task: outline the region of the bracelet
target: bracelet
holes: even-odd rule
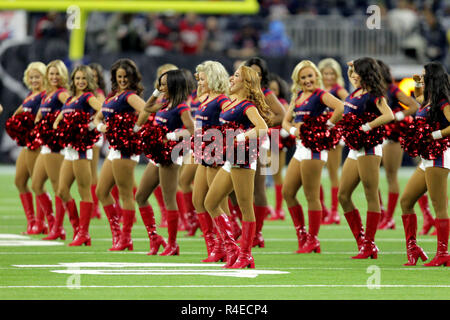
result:
[[[423,84],[420,82],[415,82],[415,88],[419,88],[423,87]]]
[[[293,127],[290,128],[289,133],[294,136],[296,136],[296,134],[297,128],[293,126]]]
[[[372,129],[369,124],[370,123],[366,123],[362,125],[361,128],[364,132],[367,132],[371,130]]]
[[[141,126],[140,126],[136,124],[135,124],[133,128],[133,132],[135,132],[135,133],[139,131],[141,128]]]
[[[397,121],[401,121],[405,119],[405,114],[401,111],[399,111],[395,113],[395,118]]]
[[[170,132],[166,134],[166,138],[171,141],[176,141],[176,136],[175,132]]]
[[[328,129],[330,129],[334,127],[336,125],[329,120],[327,120],[326,125]]]
[[[244,133],[241,133],[236,136],[236,141],[239,142],[245,141],[246,138]]]
[[[96,128],[98,130],[96,131],[101,131],[101,127],[105,124],[101,122],[101,123],[98,124]]]
[[[88,126],[88,130],[91,131],[95,129],[96,127],[93,121],[89,122]]]
[[[282,138],[286,138],[290,135],[288,131],[286,131],[283,127],[280,131],[280,135]]]
[[[437,130],[433,132],[432,131],[432,136],[434,140],[442,139],[443,137],[442,132],[441,130]]]
[[[153,96],[157,98],[160,94],[161,92],[157,89],[156,88],[153,92],[152,96]]]

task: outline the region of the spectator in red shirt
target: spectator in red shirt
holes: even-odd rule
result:
[[[204,23],[200,21],[195,13],[187,13],[184,19],[180,21],[179,27],[179,31],[180,49],[183,54],[197,54],[203,51],[205,36],[205,28]]]

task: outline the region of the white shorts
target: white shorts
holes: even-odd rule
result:
[[[129,159],[134,161],[138,163],[140,158],[140,156],[138,155],[133,155],[129,157],[124,157],[119,150],[114,150],[116,149],[111,148],[108,154],[107,159],[111,161],[112,161],[116,159]]]
[[[419,166],[419,168],[425,171],[426,168],[434,167],[438,167],[448,169],[450,169],[450,149],[446,149],[440,158],[434,160],[430,160],[424,159],[421,156],[421,162]]]
[[[103,146],[104,142],[104,134],[101,134],[99,140],[93,145],[100,148]]]
[[[93,150],[91,149],[87,149],[86,151],[82,151],[80,152],[76,150],[71,147],[67,147],[64,149],[64,160],[72,161],[79,160],[84,160],[84,159],[88,160],[92,160],[93,158]]]
[[[51,149],[47,146],[41,146],[41,148],[40,153],[43,154],[48,154],[52,153]],[[63,149],[58,152],[62,155],[65,155],[65,151],[64,150],[66,149]]]
[[[257,161],[254,161],[248,166],[243,167],[239,165],[232,165],[231,162],[227,161],[226,160],[224,164],[222,167],[226,172],[230,173],[232,168],[245,168],[249,169],[254,170],[256,171],[257,165]]]
[[[382,144],[380,144],[372,148],[366,150],[365,148],[359,149],[361,150],[356,150],[350,149],[350,150],[347,157],[354,160],[357,160],[358,157],[363,156],[375,155],[376,156],[382,156]]]
[[[293,156],[296,160],[300,161],[305,160],[321,160],[326,162],[328,158],[328,150],[323,150],[319,152],[315,152],[308,148],[304,146],[301,140],[297,140],[296,143],[296,150]]]

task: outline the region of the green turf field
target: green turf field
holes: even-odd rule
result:
[[[106,217],[102,211],[102,219],[91,221],[90,233],[92,240],[92,247],[68,247],[72,234],[72,229],[66,216],[64,225],[68,235],[67,241],[41,241],[42,235],[23,236],[19,233],[25,230],[26,221],[14,183],[14,167],[0,167],[1,194],[0,201],[0,299],[134,299],[157,300],[237,300],[370,299],[450,299],[450,268],[426,268],[420,260],[416,267],[403,267],[406,261],[405,242],[399,206],[395,214],[397,230],[377,231],[376,242],[380,250],[377,260],[353,260],[349,257],[357,253],[356,244],[341,211],[341,225],[322,226],[319,234],[322,250],[320,254],[295,254],[297,243],[295,232],[289,214],[285,221],[266,221],[263,230],[266,247],[252,249],[257,269],[236,270],[222,269],[222,263],[208,264],[199,261],[206,257],[204,242],[198,230],[196,237],[184,237],[185,232],[179,232],[180,256],[163,257],[146,255],[149,249],[149,241],[139,213],[133,231],[134,251],[110,252],[111,236]],[[434,257],[436,246],[436,236],[418,236],[418,242],[428,254],[430,259]],[[362,189],[360,185],[353,198],[363,215],[364,225],[366,208]],[[405,184],[412,169],[402,169],[399,175],[401,188]],[[383,171],[380,185],[386,206],[387,188]],[[324,170],[323,185],[329,205],[329,181]],[[269,201],[274,203],[274,193],[272,187],[267,189]],[[136,180],[140,179],[144,167],[140,165],[136,172]],[[153,196],[152,201],[159,223],[159,211]],[[419,231],[422,225],[422,217],[417,206]],[[158,229],[159,233],[166,237],[168,229]],[[301,190],[299,197],[305,209],[305,201]],[[75,187],[71,193],[78,200],[78,194]]]

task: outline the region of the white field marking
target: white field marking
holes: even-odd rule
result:
[[[251,270],[239,269],[221,269],[222,264],[207,265],[203,264],[178,263],[123,263],[93,262],[83,262],[79,263],[59,263],[56,265],[12,265],[19,268],[35,268],[33,267],[43,268],[43,267],[52,269],[59,268],[65,268],[61,270],[49,270],[54,273],[67,274],[75,274],[79,275],[83,274],[96,275],[186,275],[200,275],[226,277],[251,278],[257,278],[259,275],[290,274],[286,271],[250,269]],[[132,269],[139,267],[143,269]],[[197,268],[202,266],[202,270]]]
[[[296,285],[279,285],[273,284],[271,285],[108,285],[81,285],[77,288],[138,288],[204,288],[208,289],[215,288],[362,288],[367,289],[367,284],[343,285],[314,284]],[[379,285],[380,288],[450,288],[450,285],[400,285],[388,285]],[[23,288],[27,289],[46,288],[67,288],[67,286],[57,286],[51,285],[47,286],[41,285],[36,286],[0,286],[0,289],[12,289]]]
[[[0,240],[0,247],[16,247],[37,246],[59,246],[64,245],[64,243],[51,241],[31,240],[8,240],[6,241]]]
[[[81,252],[79,251],[75,252],[67,251],[62,252],[0,252],[0,255],[62,255],[60,254],[69,255],[77,254],[82,255],[96,255],[101,254],[116,255],[121,254],[130,255],[128,254],[146,255],[149,251],[118,251],[114,252],[106,251],[89,251]],[[291,251],[279,251],[275,252],[265,251],[252,251],[252,255],[295,255],[299,257],[303,257],[307,255],[304,255],[295,253],[295,248]],[[355,251],[345,252],[326,252],[322,251],[321,254],[328,255],[355,255],[359,252],[355,249]],[[389,251],[380,251],[379,254],[382,255],[406,255],[406,252],[402,251],[397,252]],[[190,251],[182,251],[183,254],[192,255],[206,255],[206,252],[202,252],[198,251],[194,252]]]
[[[0,234],[0,240],[8,239],[15,240],[29,240],[30,238],[30,237],[22,235],[12,234]]]

